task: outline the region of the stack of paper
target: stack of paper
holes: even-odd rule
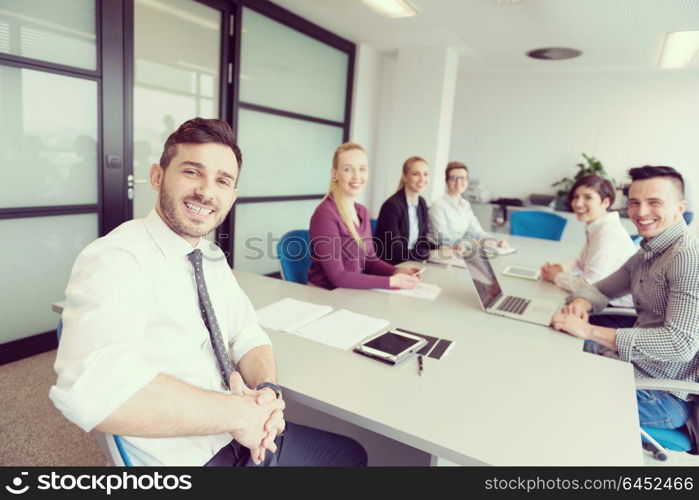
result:
[[[373,289],[377,291],[391,293],[429,300],[435,300],[441,292],[441,287],[433,284],[422,283],[411,289]]]
[[[389,321],[366,316],[342,309],[314,321],[298,329],[294,333],[303,337],[323,343],[327,345],[343,349],[349,349],[367,337],[389,326]]]
[[[516,252],[516,248],[512,247],[503,248],[501,247],[489,247],[496,251],[498,255],[503,256],[511,254]]]
[[[466,264],[462,258],[455,255],[441,256],[436,251],[429,257],[428,262],[444,265],[448,265],[456,267],[460,267],[465,268]]]
[[[289,333],[293,332],[299,328],[333,311],[331,306],[315,304],[290,298],[284,298],[284,299],[259,309],[257,313],[258,320],[260,325],[266,328],[283,331]]]
[[[354,313],[344,309],[333,312],[333,307],[305,302],[290,298],[285,298],[279,301],[257,310],[258,323],[263,327],[295,334],[327,345],[344,349],[349,349],[367,337],[389,326],[389,321]]]
[[[459,252],[454,249],[447,247],[442,247],[431,251],[428,262],[444,265],[448,265],[456,267],[465,268],[464,255],[467,256],[471,255],[472,259],[476,257],[472,252],[470,248],[464,253]],[[480,252],[487,252],[487,255],[492,256],[494,251],[499,256],[505,256],[516,252],[516,249],[512,247],[502,248],[488,244],[485,250],[480,248]]]

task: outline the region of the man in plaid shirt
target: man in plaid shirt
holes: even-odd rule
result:
[[[565,308],[552,318],[552,327],[586,340],[585,350],[591,352],[613,351],[621,360],[633,363],[636,377],[699,381],[699,241],[689,232],[683,217],[687,204],[684,198],[684,182],[682,176],[671,167],[645,166],[630,169],[629,174],[633,181],[629,190],[628,213],[643,239],[640,250],[618,270],[606,278],[569,296]],[[683,426],[689,418],[691,407],[699,397],[683,392],[673,392],[638,390],[637,397],[641,426],[675,429]],[[589,311],[599,312],[613,299],[631,292],[638,317],[610,316],[594,316],[588,319]]]

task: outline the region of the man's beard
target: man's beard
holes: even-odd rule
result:
[[[195,195],[188,200],[204,207],[215,209],[213,216],[213,225],[203,223],[199,225],[187,219],[184,213],[184,205],[180,206],[180,203],[172,197],[163,183],[161,187],[159,195],[160,199],[160,207],[167,222],[173,231],[181,235],[192,237],[203,237],[221,224],[226,214],[221,212],[212,204]]]

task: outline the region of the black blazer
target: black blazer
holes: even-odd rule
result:
[[[418,240],[413,250],[408,250],[409,230],[409,216],[407,200],[404,189],[400,189],[383,203],[378,217],[376,235],[377,254],[381,259],[394,265],[410,260],[416,260],[423,261],[428,259],[430,250],[437,246],[427,238],[429,229],[428,208],[424,198],[418,196],[418,207],[417,211],[419,234]]]

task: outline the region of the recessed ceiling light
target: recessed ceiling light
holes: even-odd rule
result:
[[[560,47],[550,47],[548,48],[541,48],[532,50],[527,52],[526,55],[534,59],[547,60],[561,60],[574,58],[581,55],[582,51],[576,49]]]
[[[407,0],[362,0],[363,2],[384,15],[393,18],[399,18],[415,16],[418,12],[414,7],[409,4]]]
[[[660,68],[673,69],[682,68],[688,66],[699,49],[699,31],[679,31],[677,32],[671,32],[667,33],[663,50],[659,64]]]

